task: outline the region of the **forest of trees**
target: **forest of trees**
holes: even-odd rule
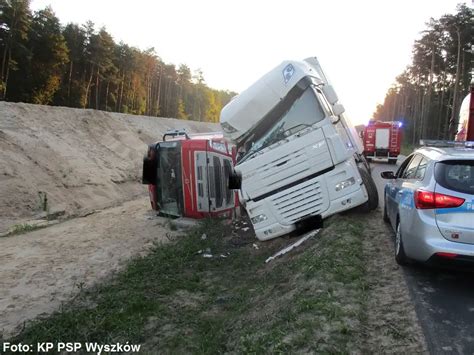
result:
[[[457,130],[457,125],[459,110],[462,100],[468,94],[473,65],[474,25],[473,11],[464,4],[459,4],[455,14],[445,15],[438,19],[432,19],[426,24],[427,28],[422,34],[421,38],[414,42],[412,63],[403,73],[396,78],[396,83],[388,90],[383,105],[378,105],[373,118],[385,121],[400,120],[405,122],[405,143],[416,144],[420,138],[433,139],[452,139]]]
[[[50,7],[32,13],[29,0],[0,0],[0,53],[1,57],[0,100],[95,109],[118,112],[204,121],[218,122],[220,110],[236,93],[211,89],[205,83],[202,72],[198,70],[192,73],[189,67],[183,64],[178,67],[163,62],[153,48],[143,51],[123,43],[116,43],[110,34],[103,28],[96,30],[92,21],[82,25],[70,23],[63,27]]]

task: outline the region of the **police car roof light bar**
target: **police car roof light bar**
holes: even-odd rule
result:
[[[439,140],[433,140],[421,139],[420,142],[420,146],[433,147],[442,147],[463,148],[469,148],[474,149],[474,141],[461,141]]]

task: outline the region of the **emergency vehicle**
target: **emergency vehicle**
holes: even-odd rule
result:
[[[142,183],[148,185],[151,207],[161,215],[174,218],[186,217],[199,219],[212,216],[231,217],[238,205],[238,195],[233,191],[228,189],[227,182],[235,162],[235,149],[223,139],[222,133],[188,134],[184,131],[175,130],[165,133],[161,141],[149,145],[147,154],[143,161],[143,172]]]
[[[370,120],[364,130],[363,136],[364,150],[364,154],[367,160],[378,159],[386,159],[391,164],[395,164],[400,153],[402,138],[402,122],[394,121],[387,122],[375,120]]]

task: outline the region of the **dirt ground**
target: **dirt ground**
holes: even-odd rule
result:
[[[391,229],[382,220],[381,212],[377,211],[369,215],[363,216],[366,236],[363,241],[363,248],[367,261],[367,277],[370,281],[370,295],[367,316],[367,329],[365,329],[367,336],[368,347],[371,353],[394,353],[402,353],[413,354],[428,353],[424,336],[416,314],[402,270],[394,260],[394,246]]]
[[[21,328],[24,322],[42,314],[49,314],[58,309],[62,303],[72,298],[82,288],[87,287],[120,269],[128,259],[137,254],[144,253],[156,242],[166,242],[168,230],[164,227],[166,219],[157,217],[150,211],[147,196],[81,218],[77,218],[46,228],[19,235],[0,238],[0,331],[5,338]]]
[[[185,128],[190,132],[205,132],[217,130],[218,125],[204,123],[115,114],[91,110],[82,110],[0,102],[0,235],[11,227],[32,219],[44,212],[40,192],[48,197],[46,212],[62,212],[64,218],[80,215],[84,216],[64,220],[57,224],[27,233],[0,238],[0,338],[7,338],[21,330],[25,322],[41,315],[51,314],[65,302],[74,298],[81,290],[104,280],[119,270],[134,256],[146,253],[155,242],[166,242],[171,232],[166,228],[167,220],[155,216],[150,210],[145,188],[139,181],[142,159],[147,144],[159,139],[167,129]],[[402,273],[393,259],[393,244],[389,236],[391,232],[383,222],[379,211],[354,220],[364,224],[365,232],[362,242],[367,275],[370,298],[367,309],[367,319],[359,321],[364,327],[365,353],[426,353],[426,345]],[[307,267],[312,269],[315,258],[309,258]],[[267,247],[265,243],[257,243],[263,253]],[[250,229],[245,240],[253,237]],[[90,215],[84,211],[96,211]],[[297,253],[286,256],[291,259]]]

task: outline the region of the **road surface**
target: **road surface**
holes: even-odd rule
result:
[[[415,303],[415,307],[428,344],[428,348],[431,354],[474,354],[474,273],[444,270],[430,268],[419,265],[404,267],[404,274],[413,299]],[[396,166],[383,163],[371,163],[372,173],[379,192],[380,209],[383,209],[383,189],[385,182],[380,176],[380,172],[389,170],[395,171],[403,160],[403,156]]]

